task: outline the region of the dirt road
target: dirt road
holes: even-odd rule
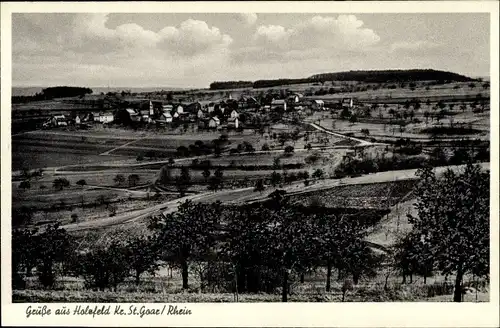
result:
[[[69,231],[78,231],[92,229],[96,229],[139,220],[160,212],[167,213],[175,211],[181,202],[189,199],[193,201],[204,202],[209,202],[220,201],[224,203],[232,203],[253,202],[262,200],[266,198],[268,194],[277,188],[268,188],[265,192],[261,193],[254,192],[252,187],[229,190],[224,190],[217,192],[207,192],[188,196],[153,206],[149,208],[130,212],[101,220],[89,221],[61,226]],[[342,185],[362,184],[388,182],[399,180],[415,179],[416,168],[409,170],[405,170],[381,172],[354,178],[334,179],[328,179],[317,181],[313,184],[308,186],[304,186],[300,183],[295,183],[284,188],[287,192],[296,194],[327,189]],[[439,167],[434,170],[439,175],[448,169],[457,170],[463,169],[464,165],[454,166]],[[489,169],[489,163],[481,163],[480,166],[484,169]]]

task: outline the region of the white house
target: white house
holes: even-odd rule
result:
[[[178,118],[180,115],[176,110],[173,115],[173,118]]]
[[[64,115],[54,115],[50,120],[51,124],[54,126],[68,126],[67,121]]]
[[[312,104],[312,108],[315,110],[323,110],[324,108],[324,101],[322,100],[313,100]]]
[[[277,99],[279,100],[273,100],[271,103],[271,108],[272,110],[277,109],[283,109],[281,110],[286,111],[286,107],[287,107],[286,101],[282,99]]]
[[[236,128],[236,130],[239,126],[239,121],[238,117],[230,117],[227,122],[227,126],[232,128]]]
[[[162,105],[162,110],[163,112],[167,111],[169,112],[173,111],[174,108],[173,105],[168,104],[166,105]]]
[[[204,113],[200,108],[197,113],[197,116],[199,119],[204,118],[205,114]]]
[[[297,103],[300,102],[301,98],[303,98],[303,95],[299,93],[295,93],[295,94],[289,96],[288,99],[289,101],[293,103]]]
[[[236,110],[232,110],[231,115],[230,113],[230,117],[231,119],[238,118],[239,118],[239,114]]]
[[[215,105],[217,104],[213,103],[209,103],[208,106],[208,113],[210,113],[214,111],[215,109]]]
[[[352,108],[354,104],[353,98],[344,98],[346,99],[342,99],[342,106],[350,108]]]
[[[163,124],[167,123],[171,123],[173,119],[171,113],[167,111],[166,111],[164,112],[163,112],[159,119],[157,121],[158,123]]]
[[[218,117],[216,116],[215,116],[211,118],[208,123],[208,127],[211,128],[216,128],[220,125],[220,121]]]
[[[81,119],[78,114],[75,118],[75,124],[81,124]]]
[[[101,123],[109,123],[114,121],[114,117],[113,113],[99,113],[98,121]]]
[[[176,109],[176,113],[181,114],[185,113],[184,112],[184,108],[180,105],[178,105]]]

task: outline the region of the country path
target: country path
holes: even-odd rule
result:
[[[242,188],[229,190],[224,190],[217,192],[206,192],[199,194],[191,195],[176,199],[144,209],[138,210],[107,218],[66,225],[61,227],[69,231],[78,231],[101,228],[136,221],[161,212],[165,214],[177,210],[180,203],[186,200],[190,200],[200,202],[211,202],[220,201],[226,203],[256,202],[264,200],[273,189],[268,188],[265,195],[253,191],[253,187]],[[284,189],[293,194],[298,194],[327,189],[338,186],[345,185],[390,182],[398,180],[414,179],[419,178],[414,174],[418,171],[415,169],[404,170],[381,172],[353,178],[335,179],[328,179],[317,181],[313,184],[306,187],[299,183],[295,183],[282,189]],[[457,170],[463,169],[466,165],[460,165],[456,166],[435,167],[435,172],[439,175],[443,173],[448,169]],[[489,169],[490,162],[478,164],[484,169]]]

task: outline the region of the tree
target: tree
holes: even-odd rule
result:
[[[271,174],[270,178],[270,182],[273,187],[274,187],[280,184],[281,182],[281,174],[275,171],[274,170]]]
[[[138,183],[140,180],[140,176],[136,174],[132,174],[128,176],[128,181],[129,187],[135,187]]]
[[[487,276],[489,271],[489,181],[490,177],[488,171],[482,171],[480,167],[468,164],[463,172],[456,173],[451,170],[446,171],[440,180],[430,168],[420,169],[417,173],[421,179],[415,189],[417,200],[415,207],[418,214],[415,216],[409,215],[409,222],[413,225],[412,233],[420,237],[422,243],[428,244],[428,249],[439,270],[446,275],[455,273],[455,288],[453,300],[459,303],[462,299],[462,281],[465,274],[470,273],[476,276]]]
[[[215,244],[215,231],[221,212],[221,208],[220,203],[206,204],[196,204],[189,200],[180,204],[177,211],[172,213],[155,217],[151,221],[149,226],[154,233],[156,242],[161,245],[171,261],[180,265],[182,272],[183,289],[188,289],[188,283],[189,261],[206,256]]]
[[[205,182],[207,181],[211,174],[210,170],[207,167],[202,173],[203,176],[205,180]]]
[[[35,236],[38,230],[21,228],[21,229],[12,229],[11,247],[12,261],[11,260],[12,285],[12,289],[25,289],[25,276],[30,276],[32,268],[36,267],[36,262],[35,251],[37,247]]]
[[[288,146],[286,146],[284,150],[285,154],[293,154],[294,150],[294,147],[290,145]]]
[[[367,129],[361,129],[361,132],[366,138],[370,133],[371,132]]]
[[[117,185],[120,185],[125,182],[125,178],[124,175],[120,174],[117,174],[113,180]]]
[[[168,164],[171,166],[175,164],[175,162],[174,158],[170,157],[168,160]]]
[[[20,188],[24,190],[32,188],[31,187],[30,181],[28,180],[24,180],[26,181],[22,181],[19,185],[19,189]]]
[[[277,170],[278,169],[281,167],[280,159],[279,157],[275,157],[273,161],[273,169]]]
[[[172,178],[171,168],[167,165],[164,165],[160,170],[160,174],[159,179],[160,183],[164,185],[168,185],[171,182]]]
[[[53,187],[58,190],[63,190],[64,187],[68,187],[70,184],[69,180],[68,180],[65,178],[58,178],[53,181]]]
[[[189,184],[190,186],[191,178],[189,168],[185,166],[184,165],[181,169],[180,175],[176,178],[176,185],[178,190],[179,190],[181,197],[183,197],[188,188]]]
[[[75,213],[74,212],[71,216],[71,221],[72,223],[76,223],[78,220],[78,215]]]
[[[254,192],[257,191],[261,193],[265,190],[264,184],[262,179],[257,179],[254,188]]]
[[[83,179],[81,179],[77,181],[76,184],[82,187],[86,185],[87,184],[85,180]]]
[[[261,150],[264,151],[269,151],[270,149],[269,145],[266,143],[263,145],[262,146]]]
[[[317,179],[321,179],[324,175],[324,171],[321,169],[319,168],[315,170],[312,175],[312,178]]]
[[[127,252],[127,262],[134,273],[133,275],[137,286],[140,282],[141,273],[148,272],[153,275],[158,268],[158,262],[160,254],[159,249],[159,245],[157,244],[155,239],[149,236],[136,236],[127,240],[125,245]]]
[[[53,225],[48,225],[44,231],[35,236],[35,243],[37,246],[34,251],[33,255],[37,260],[36,265],[38,278],[40,282],[44,287],[49,288],[53,287],[57,276],[56,265],[63,262],[69,255],[71,248],[70,238],[69,234],[57,223]]]
[[[75,271],[82,275],[85,281],[86,287],[103,291],[107,288],[117,290],[118,284],[124,281],[130,274],[129,253],[124,241],[113,239],[107,244],[99,244],[95,245],[90,249],[78,255],[78,257]]]

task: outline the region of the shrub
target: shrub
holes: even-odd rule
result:
[[[80,186],[83,186],[87,184],[85,180],[83,179],[81,179],[77,181],[76,184]]]

